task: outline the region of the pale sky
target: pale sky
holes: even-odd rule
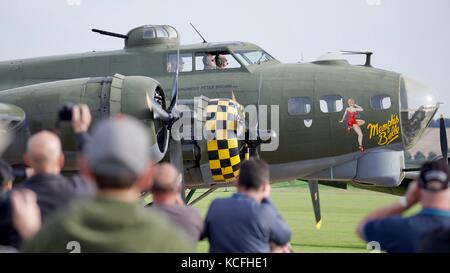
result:
[[[148,24],[169,24],[175,27],[180,33],[182,43],[194,43],[202,41],[191,28],[188,23],[193,22],[208,41],[226,41],[239,40],[256,43],[282,62],[296,62],[301,60],[312,61],[326,52],[344,50],[369,50],[374,52],[373,66],[406,74],[432,87],[436,92],[438,101],[442,101],[441,111],[450,118],[450,78],[448,74],[448,66],[450,59],[450,1],[446,0],[284,0],[271,1],[229,0],[224,1],[208,0],[193,0],[187,1],[159,0],[0,0],[0,60],[5,60],[70,53],[118,49],[123,47],[123,40],[101,36],[91,32],[90,28],[98,28],[125,34],[133,27]],[[351,57],[351,63],[363,63],[363,57]]]

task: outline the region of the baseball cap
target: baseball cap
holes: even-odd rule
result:
[[[7,162],[2,159],[0,159],[0,186],[2,186],[5,182],[10,181],[14,179],[13,171],[11,167]]]
[[[150,159],[149,152],[150,143],[147,131],[145,127],[141,122],[134,118],[126,115],[120,115],[120,116],[103,120],[96,124],[93,129],[90,139],[83,149],[88,165],[95,174],[107,177],[138,177],[144,172]]]
[[[419,184],[421,188],[430,191],[436,192],[447,189],[450,180],[449,177],[449,168],[447,162],[442,160],[433,161],[427,162],[422,165],[421,171],[419,177]]]

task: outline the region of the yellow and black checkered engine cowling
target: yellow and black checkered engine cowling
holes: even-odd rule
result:
[[[209,160],[209,164],[214,182],[229,182],[234,181],[239,174],[241,161],[248,158],[248,148],[244,143],[243,139],[244,122],[245,118],[244,113],[243,106],[231,99],[210,99],[206,108],[206,118],[205,129],[207,141],[207,147]]]

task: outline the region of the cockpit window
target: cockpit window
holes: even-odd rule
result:
[[[183,53],[181,54],[178,62],[179,72],[188,72],[192,71],[192,54],[190,53]],[[176,72],[177,62],[177,53],[172,53],[167,55],[167,72],[172,73]]]
[[[266,52],[262,50],[256,50],[256,51],[236,52],[237,57],[244,63],[247,65],[252,64],[258,64],[274,60],[274,58]]]
[[[236,68],[240,68],[241,66],[238,61],[234,57],[234,56],[227,52],[205,52],[201,53],[197,53],[195,57],[195,68],[197,71],[208,70],[220,70]]]

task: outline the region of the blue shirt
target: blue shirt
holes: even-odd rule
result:
[[[424,208],[421,212],[411,217],[404,218],[399,216],[390,217],[378,220],[370,221],[363,226],[363,234],[367,242],[374,241],[379,242],[382,250],[394,253],[405,253],[418,252],[423,235],[434,230],[441,229],[450,229],[450,211],[441,210],[428,208]]]
[[[207,237],[210,242],[210,253],[259,253],[270,252],[270,247],[269,243],[272,242],[278,245],[283,245],[289,242],[291,236],[291,232],[287,224],[277,212],[268,198],[261,203],[256,202],[254,199],[240,193],[236,193],[232,197],[219,199],[214,200],[211,204],[205,220],[205,228],[202,238]]]

